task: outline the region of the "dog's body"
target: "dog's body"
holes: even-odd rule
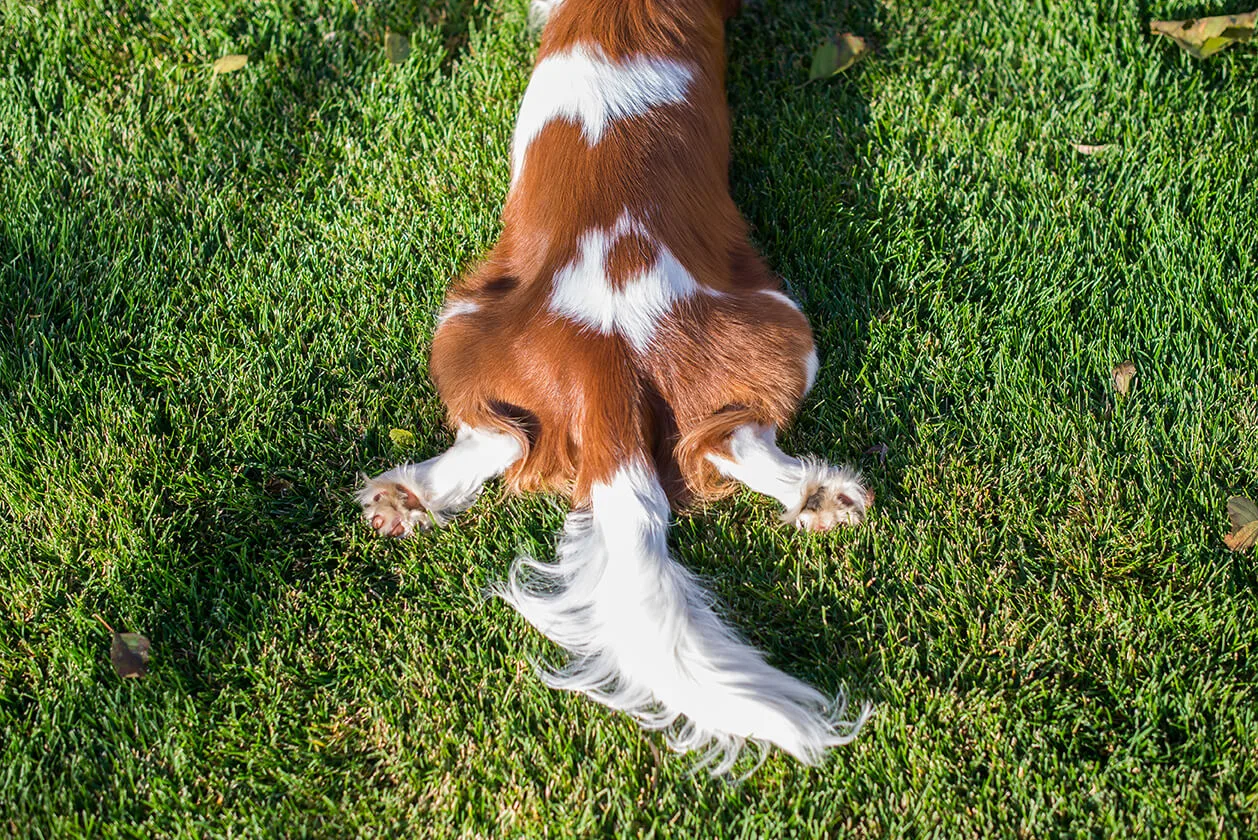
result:
[[[501,593],[537,628],[573,653],[570,664],[548,679],[553,686],[579,690],[669,733],[678,750],[705,748],[727,770],[746,740],[774,743],[806,762],[816,761],[828,746],[849,741],[865,717],[848,724],[821,693],[775,669],[719,621],[704,590],[668,553],[665,534],[671,505],[721,496],[740,482],[783,503],[786,520],[813,531],[862,520],[868,497],[855,474],[787,456],[774,443],[776,429],[790,421],[816,375],[817,359],[807,321],[757,255],[728,190],[728,118],[724,95],[724,23],[730,0],[535,0],[533,11],[548,20],[514,135],[511,179],[500,240],[481,265],[451,287],[434,341],[430,369],[459,436],[450,451],[423,463],[403,465],[370,481],[359,497],[375,530],[398,537],[443,521],[475,500],[484,482],[500,474],[516,490],[546,489],[568,494],[573,505],[554,565],[521,559]]]

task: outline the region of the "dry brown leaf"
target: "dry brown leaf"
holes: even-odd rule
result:
[[[248,62],[248,56],[239,54],[230,54],[221,57],[213,63],[213,73],[216,75],[234,72],[246,66]]]
[[[1180,47],[1198,59],[1204,59],[1224,49],[1234,43],[1247,40],[1253,37],[1255,26],[1258,22],[1258,9],[1244,14],[1218,16],[1176,21],[1150,21],[1151,32],[1169,37]]]
[[[1240,496],[1235,496],[1228,499],[1227,505],[1229,517],[1233,530],[1223,538],[1225,542],[1233,551],[1244,551],[1252,548],[1258,541],[1258,505],[1246,497]]]
[[[1107,144],[1093,145],[1078,143],[1071,143],[1071,145],[1078,153],[1089,156],[1098,154],[1112,148],[1112,144]]]
[[[146,674],[151,648],[150,640],[139,634],[114,632],[110,653],[110,659],[118,675],[124,678],[140,678]]]
[[[112,636],[112,642],[110,650],[110,660],[118,676],[124,678],[140,678],[146,674],[151,650],[150,641],[142,635],[133,633],[119,633],[99,615],[93,616],[109,630]]]
[[[276,476],[272,476],[264,482],[264,489],[267,494],[274,497],[283,496],[291,492],[294,488],[294,483],[290,480]]]
[[[1128,395],[1132,384],[1137,374],[1137,370],[1133,362],[1127,360],[1115,367],[1112,372],[1112,380],[1116,391],[1119,395],[1124,397]]]
[[[865,455],[871,455],[876,457],[881,465],[885,465],[889,449],[886,443],[877,443],[867,448],[864,452]]]

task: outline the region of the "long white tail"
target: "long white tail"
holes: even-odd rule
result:
[[[806,763],[818,763],[827,748],[850,742],[872,711],[866,704],[854,720],[844,720],[847,703],[843,694],[834,700],[766,663],[764,657],[718,618],[711,597],[691,574],[670,556],[666,544],[669,504],[652,468],[636,462],[622,467],[610,483],[593,485],[590,511],[569,514],[554,564],[518,558],[500,594],[542,633],[571,652],[567,666],[544,675],[549,686],[585,693],[599,702],[634,715],[645,728],[667,730],[671,746],[680,752],[703,749],[714,774],[729,772],[746,742],[772,743]]]

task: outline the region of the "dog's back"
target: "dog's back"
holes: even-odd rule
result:
[[[511,186],[504,211],[502,237],[484,263],[452,288],[432,354],[432,375],[456,420],[523,430],[530,453],[507,477],[521,489],[549,488],[570,491],[582,503],[594,481],[606,481],[628,453],[650,449],[663,476],[682,475],[668,487],[674,497],[718,495],[727,486],[703,456],[740,424],[782,425],[789,421],[810,384],[816,363],[809,326],[747,241],[748,231],[728,192],[728,120],[724,91],[723,4],[697,0],[565,1],[548,22],[514,135]]]

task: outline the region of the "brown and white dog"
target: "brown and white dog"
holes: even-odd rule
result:
[[[675,750],[705,750],[717,773],[729,770],[745,743],[772,743],[807,763],[817,762],[828,747],[850,742],[870,711],[844,721],[845,705],[776,669],[717,617],[710,594],[669,553],[665,539],[671,507],[728,494],[737,481],[782,503],[785,521],[816,532],[863,520],[869,498],[856,473],[784,454],[775,443],[776,430],[790,421],[816,376],[818,363],[808,322],[748,241],[747,227],[728,192],[729,124],[724,92],[724,24],[738,0],[533,0],[532,13],[544,26],[539,52],[514,131],[511,176],[500,239],[484,261],[450,288],[433,343],[430,370],[457,434],[451,449],[423,463],[402,465],[370,480],[359,494],[366,518],[379,534],[399,537],[442,523],[474,502],[486,481],[502,474],[515,491],[544,490],[568,494],[573,504],[553,564],[520,558],[498,592],[541,632],[571,652],[567,666],[546,676],[549,686],[582,692],[667,734]]]

